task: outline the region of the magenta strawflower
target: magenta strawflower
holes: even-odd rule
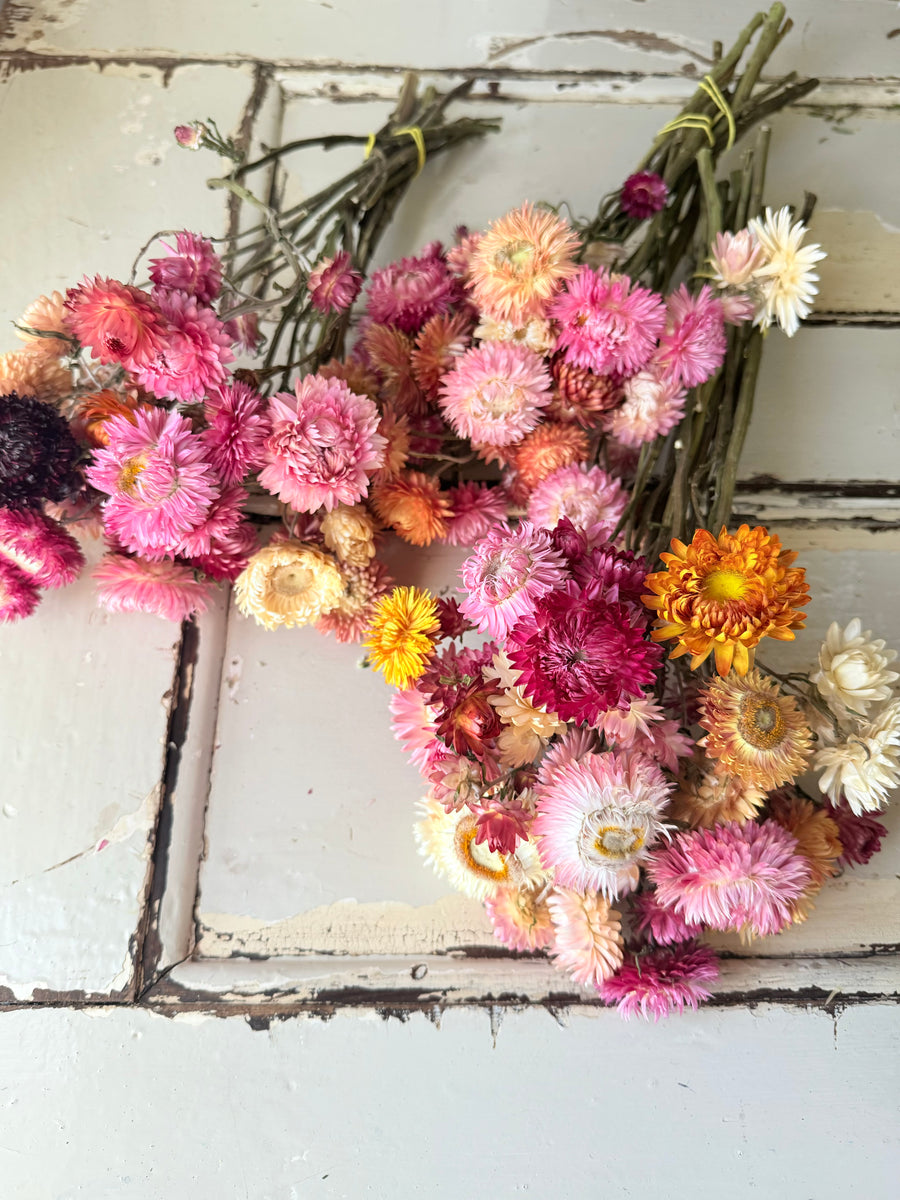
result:
[[[459,283],[449,271],[445,262],[438,252],[440,244],[432,243],[420,256],[403,258],[372,274],[367,292],[367,314],[375,324],[394,325],[405,333],[416,333],[432,316],[447,312],[460,295]]]
[[[209,460],[225,486],[240,482],[247,473],[260,467],[264,461],[266,440],[272,431],[266,403],[261,396],[245,383],[236,381],[228,385],[212,389],[204,404],[204,411],[209,427],[200,434]]]
[[[611,374],[631,375],[647,363],[656,349],[656,343],[665,326],[666,308],[660,295],[632,282],[627,276],[612,276],[605,268],[598,271],[583,266],[552,304],[548,314],[560,325],[555,349],[564,351],[565,361],[603,376]]]
[[[694,387],[712,376],[723,363],[727,347],[722,304],[707,284],[693,297],[683,283],[678,290],[668,297],[666,329],[662,335],[655,361],[666,378],[689,387]]]
[[[682,915],[688,923],[724,931],[747,930],[754,935],[765,936],[778,932],[792,921],[792,902],[799,899],[812,881],[808,860],[797,852],[797,840],[776,822],[768,819],[760,824],[731,822],[706,829],[677,833],[669,844],[653,853],[647,867],[648,877],[656,884],[658,902]]]
[[[350,307],[358,295],[362,285],[362,275],[353,268],[350,253],[341,251],[333,257],[320,260],[310,273],[307,284],[311,304],[321,313],[341,312]]]
[[[458,434],[475,442],[495,446],[506,446],[517,442],[536,427],[541,418],[541,410],[549,404],[551,397],[551,379],[543,359],[527,347],[512,343],[490,342],[469,350],[457,359],[455,367],[444,376],[440,391],[439,404],[445,418]]]
[[[537,600],[533,612],[519,621],[509,633],[508,656],[521,674],[520,683],[526,696],[536,705],[557,713],[562,720],[596,724],[603,712],[622,707],[653,683],[661,658],[660,648],[645,637],[646,621],[634,606],[587,594],[572,583],[564,590],[557,590]]]
[[[624,385],[624,400],[619,406],[604,415],[602,422],[604,430],[627,446],[636,447],[670,431],[681,419],[684,413],[686,393],[681,383],[675,378],[667,378],[655,368],[648,368],[629,378]]]
[[[610,751],[591,755],[558,769],[548,784],[537,786],[537,813],[532,828],[544,868],[554,871],[557,884],[584,892],[597,890],[613,900],[619,895],[621,872],[644,861],[649,849],[664,827],[661,819],[671,788],[656,763],[641,754]]]
[[[112,279],[95,276],[93,280],[86,278],[77,287],[68,289],[66,295],[67,320],[70,329],[79,342],[90,349],[93,357],[104,363],[130,363],[130,369],[147,361],[157,353],[167,337],[166,321],[154,300],[138,289]]]
[[[167,324],[161,343],[153,354],[139,360],[133,356],[124,360],[124,364],[144,388],[160,399],[173,399],[190,402],[202,399],[212,387],[223,382],[228,376],[224,365],[233,359],[230,336],[213,310],[200,304],[195,298],[182,291],[164,291],[157,289],[153,295]]]
[[[244,506],[247,500],[247,491],[242,487],[235,485],[223,489],[222,493],[213,499],[204,518],[185,535],[178,548],[179,557],[192,558],[210,555],[213,544],[220,543],[235,531],[242,521]]]
[[[686,922],[683,917],[673,910],[660,905],[655,891],[645,891],[636,895],[632,902],[632,910],[636,917],[635,925],[638,932],[649,937],[659,945],[666,945],[691,939],[696,936],[697,927]]]
[[[887,829],[871,812],[853,813],[843,796],[839,805],[826,798],[824,807],[825,811],[838,827],[838,835],[843,851],[837,865],[844,866],[862,865],[869,862],[873,855],[881,849],[881,842],[888,833]]]
[[[117,553],[111,553],[104,556],[92,573],[97,583],[98,596],[101,606],[112,612],[145,612],[154,614],[168,620],[180,621],[207,608],[211,586],[198,580],[190,567],[171,562],[154,563]]]
[[[110,496],[103,504],[104,526],[124,548],[152,559],[175,553],[187,535],[203,523],[218,492],[215,474],[205,456],[205,449],[199,437],[191,432],[191,422],[177,413],[159,409],[137,411],[105,421],[108,445],[94,450],[92,464],[84,470],[86,479],[98,490]]]
[[[547,530],[536,529],[528,522],[522,522],[515,531],[494,528],[475,546],[473,554],[465,561],[461,569],[461,576],[466,594],[460,605],[461,611],[474,622],[480,632],[489,632],[492,637],[503,637],[516,622],[533,611],[535,602],[565,580],[565,565],[561,555],[553,549]]]
[[[210,241],[198,235],[185,231],[177,234],[175,247],[162,243],[166,256],[150,260],[149,278],[157,286],[168,291],[178,290],[193,296],[202,304],[209,304],[220,294],[222,278],[222,264]]]
[[[572,569],[573,578],[589,595],[604,594],[607,598],[642,607],[641,598],[646,590],[645,580],[648,569],[646,560],[630,551],[618,550],[608,542],[595,547],[579,559]]]
[[[664,208],[669,192],[668,186],[659,175],[651,172],[639,172],[628,176],[622,188],[620,198],[621,209],[626,215],[638,220],[646,220]]]
[[[250,558],[258,548],[258,536],[256,527],[249,521],[244,520],[226,532],[211,537],[209,550],[205,553],[190,558],[189,565],[210,578],[222,582],[234,582],[246,567]]]
[[[57,588],[73,582],[84,565],[84,557],[77,543],[61,524],[37,510],[16,511],[0,507],[0,558],[15,564],[38,588]]]
[[[608,474],[598,466],[590,467],[574,465],[559,468],[539,483],[532,493],[528,505],[528,519],[536,526],[552,530],[562,518],[568,517],[577,530],[585,532],[591,545],[605,540],[611,535],[627,504],[628,494],[618,479]]]
[[[451,507],[451,512],[444,541],[451,545],[473,546],[477,541],[497,526],[507,527],[507,497],[504,489],[474,482],[465,482],[448,490],[447,499]]]
[[[338,504],[352,505],[367,494],[370,474],[383,465],[386,441],[377,431],[380,417],[377,407],[369,397],[356,395],[341,379],[307,376],[295,383],[295,394],[277,393],[270,401],[272,432],[265,444],[265,466],[258,476],[262,485],[299,512],[312,512],[321,507],[331,512]]]
[[[8,623],[32,615],[40,600],[40,594],[32,579],[24,573],[21,569],[8,559],[0,558],[0,623]]]
[[[711,995],[708,985],[718,978],[718,961],[712,949],[694,942],[645,952],[639,956],[629,955],[616,974],[600,983],[599,993],[605,1003],[616,1006],[621,1016],[627,1020],[637,1014],[644,1019],[657,1021],[668,1016],[674,1011],[682,1013],[687,1006],[696,1011],[699,1004]]]

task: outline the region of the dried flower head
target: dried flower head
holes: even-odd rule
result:
[[[234,596],[239,609],[245,615],[252,615],[259,624],[270,630],[283,626],[288,628],[313,623],[339,604],[344,590],[343,578],[334,558],[314,547],[289,538],[262,548],[254,554],[235,583]]]
[[[421,472],[409,471],[373,489],[372,502],[379,519],[391,527],[405,540],[414,545],[423,546],[446,536],[451,512],[447,494],[441,492],[438,480]]]
[[[368,637],[364,644],[373,667],[382,672],[390,685],[405,689],[425,671],[428,661],[434,652],[434,637],[439,631],[436,602],[430,592],[414,587],[397,587],[388,595],[383,597],[375,604]]]
[[[13,509],[37,508],[42,500],[61,501],[76,488],[75,464],[78,457],[78,448],[67,422],[54,409],[31,396],[13,393],[0,394],[0,506]]]

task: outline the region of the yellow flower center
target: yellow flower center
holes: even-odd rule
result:
[[[594,849],[603,857],[621,860],[629,859],[641,849],[644,844],[645,837],[642,829],[635,827],[629,829],[618,826],[613,825],[600,827],[597,831],[594,842]]]
[[[498,265],[508,264],[517,272],[530,265],[534,256],[534,247],[532,243],[523,240],[505,245],[497,254],[496,259]]]
[[[274,591],[283,596],[296,596],[308,591],[312,583],[312,572],[306,567],[295,562],[277,567],[271,574],[271,586]]]
[[[717,570],[710,573],[703,581],[704,594],[708,599],[719,602],[737,601],[743,599],[748,587],[748,579],[737,571],[729,570]]]
[[[122,466],[119,477],[119,488],[127,494],[132,495],[134,491],[138,477],[146,466],[146,460],[142,455],[125,461]]]
[[[771,750],[778,746],[785,738],[787,731],[781,709],[770,697],[762,695],[748,695],[741,701],[738,730],[743,739],[758,750]]]
[[[474,818],[464,818],[457,827],[456,836],[457,850],[461,859],[472,872],[482,878],[497,882],[505,881],[509,876],[508,862],[506,857],[489,849],[487,842],[476,844],[477,826]]]

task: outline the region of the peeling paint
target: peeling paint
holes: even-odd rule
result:
[[[677,40],[677,35],[663,36],[650,31],[633,29],[624,30],[602,29],[552,32],[528,38],[495,37],[490,40],[487,57],[487,65],[493,65],[500,60],[520,51],[551,42],[564,42],[600,40],[651,53],[659,53],[671,55],[687,55],[698,64],[709,66],[713,62],[710,58]]]

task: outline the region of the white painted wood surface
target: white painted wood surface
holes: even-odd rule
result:
[[[165,890],[155,898],[165,977],[149,997],[168,1017],[126,1006],[60,1011],[75,992],[128,998],[147,879],[178,630],[160,621],[93,614],[85,581],[47,600],[37,622],[0,631],[0,746],[4,754],[0,865],[0,998],[31,1006],[0,1013],[0,1192],[4,1200],[249,1196],[261,1200],[322,1196],[564,1196],[628,1195],[715,1196],[893,1200],[898,1167],[897,1007],[864,1001],[900,993],[896,957],[858,955],[873,944],[897,940],[900,827],[879,859],[830,886],[809,923],[769,947],[777,957],[725,960],[717,1006],[659,1027],[623,1025],[613,1013],[573,1009],[562,1030],[545,1011],[507,1012],[484,997],[539,1001],[572,987],[546,963],[471,959],[459,948],[489,941],[483,916],[422,869],[407,831],[418,785],[386,728],[386,688],[354,667],[359,654],[300,631],[265,636],[221,605],[201,620],[191,719],[171,803]],[[454,6],[394,0],[156,0],[41,0],[0,10],[0,132],[14,184],[0,193],[0,320],[13,318],[39,291],[64,286],[84,271],[126,274],[138,245],[157,227],[222,228],[222,198],[202,187],[214,159],[178,152],[169,137],[175,122],[210,114],[234,130],[261,75],[273,78],[254,132],[272,142],[283,95],[285,135],[376,127],[405,68],[418,67],[445,84],[474,69],[486,78],[468,112],[500,112],[503,135],[426,169],[382,255],[408,252],[462,220],[477,226],[528,195],[558,199],[561,186],[581,212],[618,181],[703,71],[711,36],[729,40],[753,4],[696,0],[462,0]],[[804,185],[820,195],[815,227],[829,250],[817,320],[791,343],[770,338],[743,474],[831,485],[814,493],[768,488],[740,498],[801,552],[817,592],[806,637],[790,650],[799,663],[832,618],[856,615],[900,647],[897,511],[879,483],[897,482],[898,336],[899,311],[900,9],[888,0],[794,0],[795,26],[774,65],[822,76],[823,89],[775,125],[768,192],[773,202],[800,201]],[[301,680],[328,672],[331,704],[353,707],[359,731],[352,749],[339,744]],[[400,1024],[374,1014],[395,1003],[447,1010],[438,1029],[417,1014]],[[293,160],[294,187],[338,170],[336,153],[319,164]],[[359,1005],[324,1022],[293,1014],[304,1006],[331,1013],[342,997]],[[200,953],[193,953],[195,892],[200,855]],[[834,498],[845,480],[863,481],[860,495]]]

